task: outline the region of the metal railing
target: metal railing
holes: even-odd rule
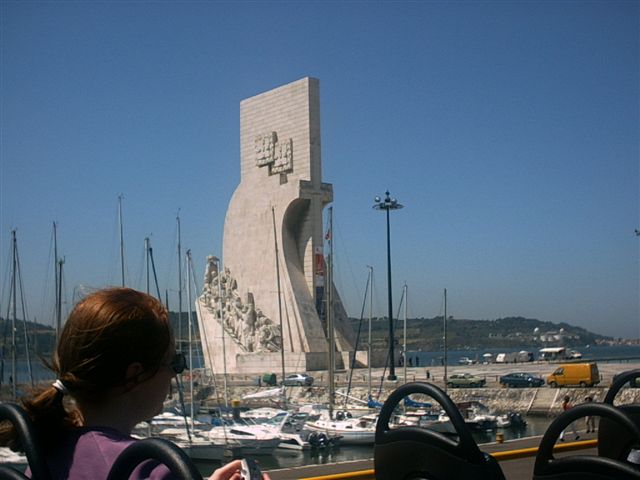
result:
[[[329,475],[310,477],[303,477],[299,480],[339,480],[348,479],[375,480],[375,469],[367,469],[358,471],[333,474]],[[518,459],[532,457],[536,456],[538,451],[538,447],[537,447],[490,453],[498,462]],[[573,442],[563,444],[559,444],[554,447],[554,452],[565,452],[592,448],[596,447],[598,443],[596,439]]]

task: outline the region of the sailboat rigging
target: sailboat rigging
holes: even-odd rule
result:
[[[332,237],[333,235],[333,207],[329,207],[328,211],[329,219],[329,225],[327,238],[329,246],[329,251],[327,265],[327,296],[326,300],[327,304],[326,310],[327,328],[327,332],[329,341],[328,350],[328,362],[329,400],[329,416],[333,419],[333,414],[335,398],[335,334],[333,320],[333,245]]]
[[[189,308],[188,313],[188,352],[189,366],[190,370],[193,370],[193,342],[192,333],[193,329],[192,312],[192,308]],[[191,251],[190,249],[186,251],[187,265],[187,294],[189,305],[191,305],[191,287],[190,274],[192,270],[192,264]],[[195,416],[193,398],[194,400],[194,394],[193,373],[189,377],[189,386],[191,402],[190,403],[190,414],[192,423]]]
[[[34,386],[33,374],[31,362],[29,337],[27,330],[27,316],[23,285],[18,252],[17,237],[16,230],[12,230],[12,242],[11,277],[8,308],[6,318],[10,318],[9,310],[11,310],[11,356],[12,366],[10,378],[12,397],[15,401],[17,397],[18,371],[17,345],[18,317],[17,311],[18,301],[18,287],[20,290],[20,300],[24,338],[24,348],[28,373],[31,385]],[[1,359],[2,365],[2,373],[4,373],[4,354]]]
[[[352,379],[355,368],[356,358],[356,353],[358,350],[359,343],[366,304],[372,278],[372,267],[369,267],[370,271],[367,280],[361,313],[358,328],[354,350],[354,354],[351,361],[348,381],[347,392],[344,398],[344,408],[346,409],[352,383]],[[370,344],[371,340],[371,317],[369,317],[369,341],[368,352],[369,378],[369,399],[371,396],[371,348]]]
[[[447,368],[448,361],[447,356],[447,299],[447,290],[445,287],[444,292],[444,304],[443,327],[443,343],[444,355],[443,359],[444,367],[444,377],[445,393],[447,390],[447,385],[448,381]]]
[[[404,323],[403,346],[403,357],[402,355],[404,370],[404,383],[407,383],[407,319],[408,301],[407,297],[408,293],[408,288],[406,282],[403,288],[404,310]]]
[[[159,287],[158,282],[154,259],[153,258],[153,250],[151,246],[150,239],[149,237],[145,237],[145,244],[146,281],[146,293],[150,295],[150,271],[152,272],[156,289],[157,297],[159,301],[162,301]]]
[[[368,357],[367,361],[368,365],[368,400],[371,401],[372,399],[371,395],[372,387],[372,322],[373,300],[373,266],[369,266],[369,280],[368,280],[370,292],[369,299],[369,308],[368,331]]]
[[[62,271],[63,260],[59,259],[58,255],[57,234],[57,222],[53,221],[54,259],[54,270],[55,292],[55,327],[56,339],[58,339],[61,331],[62,313],[61,314]]]
[[[385,365],[382,376],[380,382],[378,392],[378,396],[381,394],[386,373],[386,370],[389,364],[391,358],[390,349],[387,354]],[[394,332],[397,328],[400,317],[400,312],[403,306],[404,298],[404,289],[403,294],[400,302],[398,306],[398,310],[393,323],[393,328]]]
[[[224,316],[224,311],[222,289],[222,282],[221,278],[222,272],[222,266],[219,258],[215,257],[215,261],[217,262],[218,274],[218,293],[219,299],[218,304],[221,329],[221,338],[223,353],[223,390],[225,407],[228,407],[228,395],[227,374],[226,351]]]
[[[180,221],[179,210],[176,217],[177,227],[177,248],[178,270],[178,308],[179,306],[178,315],[178,342],[182,342],[182,315],[183,311],[182,298],[182,287],[183,283],[182,272],[181,240],[181,226]]]
[[[125,267],[124,246],[123,225],[122,204],[123,196],[122,194],[118,196],[118,215],[119,223],[120,245],[120,249],[121,271],[121,286],[125,288]]]
[[[282,313],[281,287],[280,280],[279,257],[275,216],[275,207],[272,206],[272,215],[274,234],[275,257],[276,275],[278,302],[279,323],[282,341],[280,347],[281,359],[282,389],[283,402],[285,411],[287,408],[287,404],[286,389],[284,384],[285,376],[285,366],[284,343],[284,333]]]

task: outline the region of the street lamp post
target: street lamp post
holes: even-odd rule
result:
[[[375,197],[374,209],[386,211],[387,256],[388,290],[388,307],[389,329],[389,345],[390,367],[388,380],[396,380],[395,369],[394,344],[395,343],[394,336],[392,292],[391,269],[390,231],[390,211],[403,208],[403,205],[399,204],[395,198],[391,199],[389,191],[385,191],[385,199],[381,201],[380,197]]]

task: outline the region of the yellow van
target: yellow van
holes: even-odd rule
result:
[[[547,377],[547,384],[553,387],[572,385],[578,385],[582,387],[592,386],[599,383],[600,379],[598,368],[596,363],[571,363],[569,364],[562,364],[558,366],[554,372]]]

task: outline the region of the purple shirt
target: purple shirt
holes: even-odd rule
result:
[[[121,433],[113,429],[105,427],[90,428],[86,427],[71,430],[52,452],[47,452],[47,463],[53,479],[84,480],[106,480],[111,467],[120,453],[128,446],[136,441],[133,437]],[[155,461],[145,461],[135,469],[130,478],[134,480],[148,479],[153,480],[167,480],[174,479],[168,468]],[[29,470],[26,476],[30,476]]]

